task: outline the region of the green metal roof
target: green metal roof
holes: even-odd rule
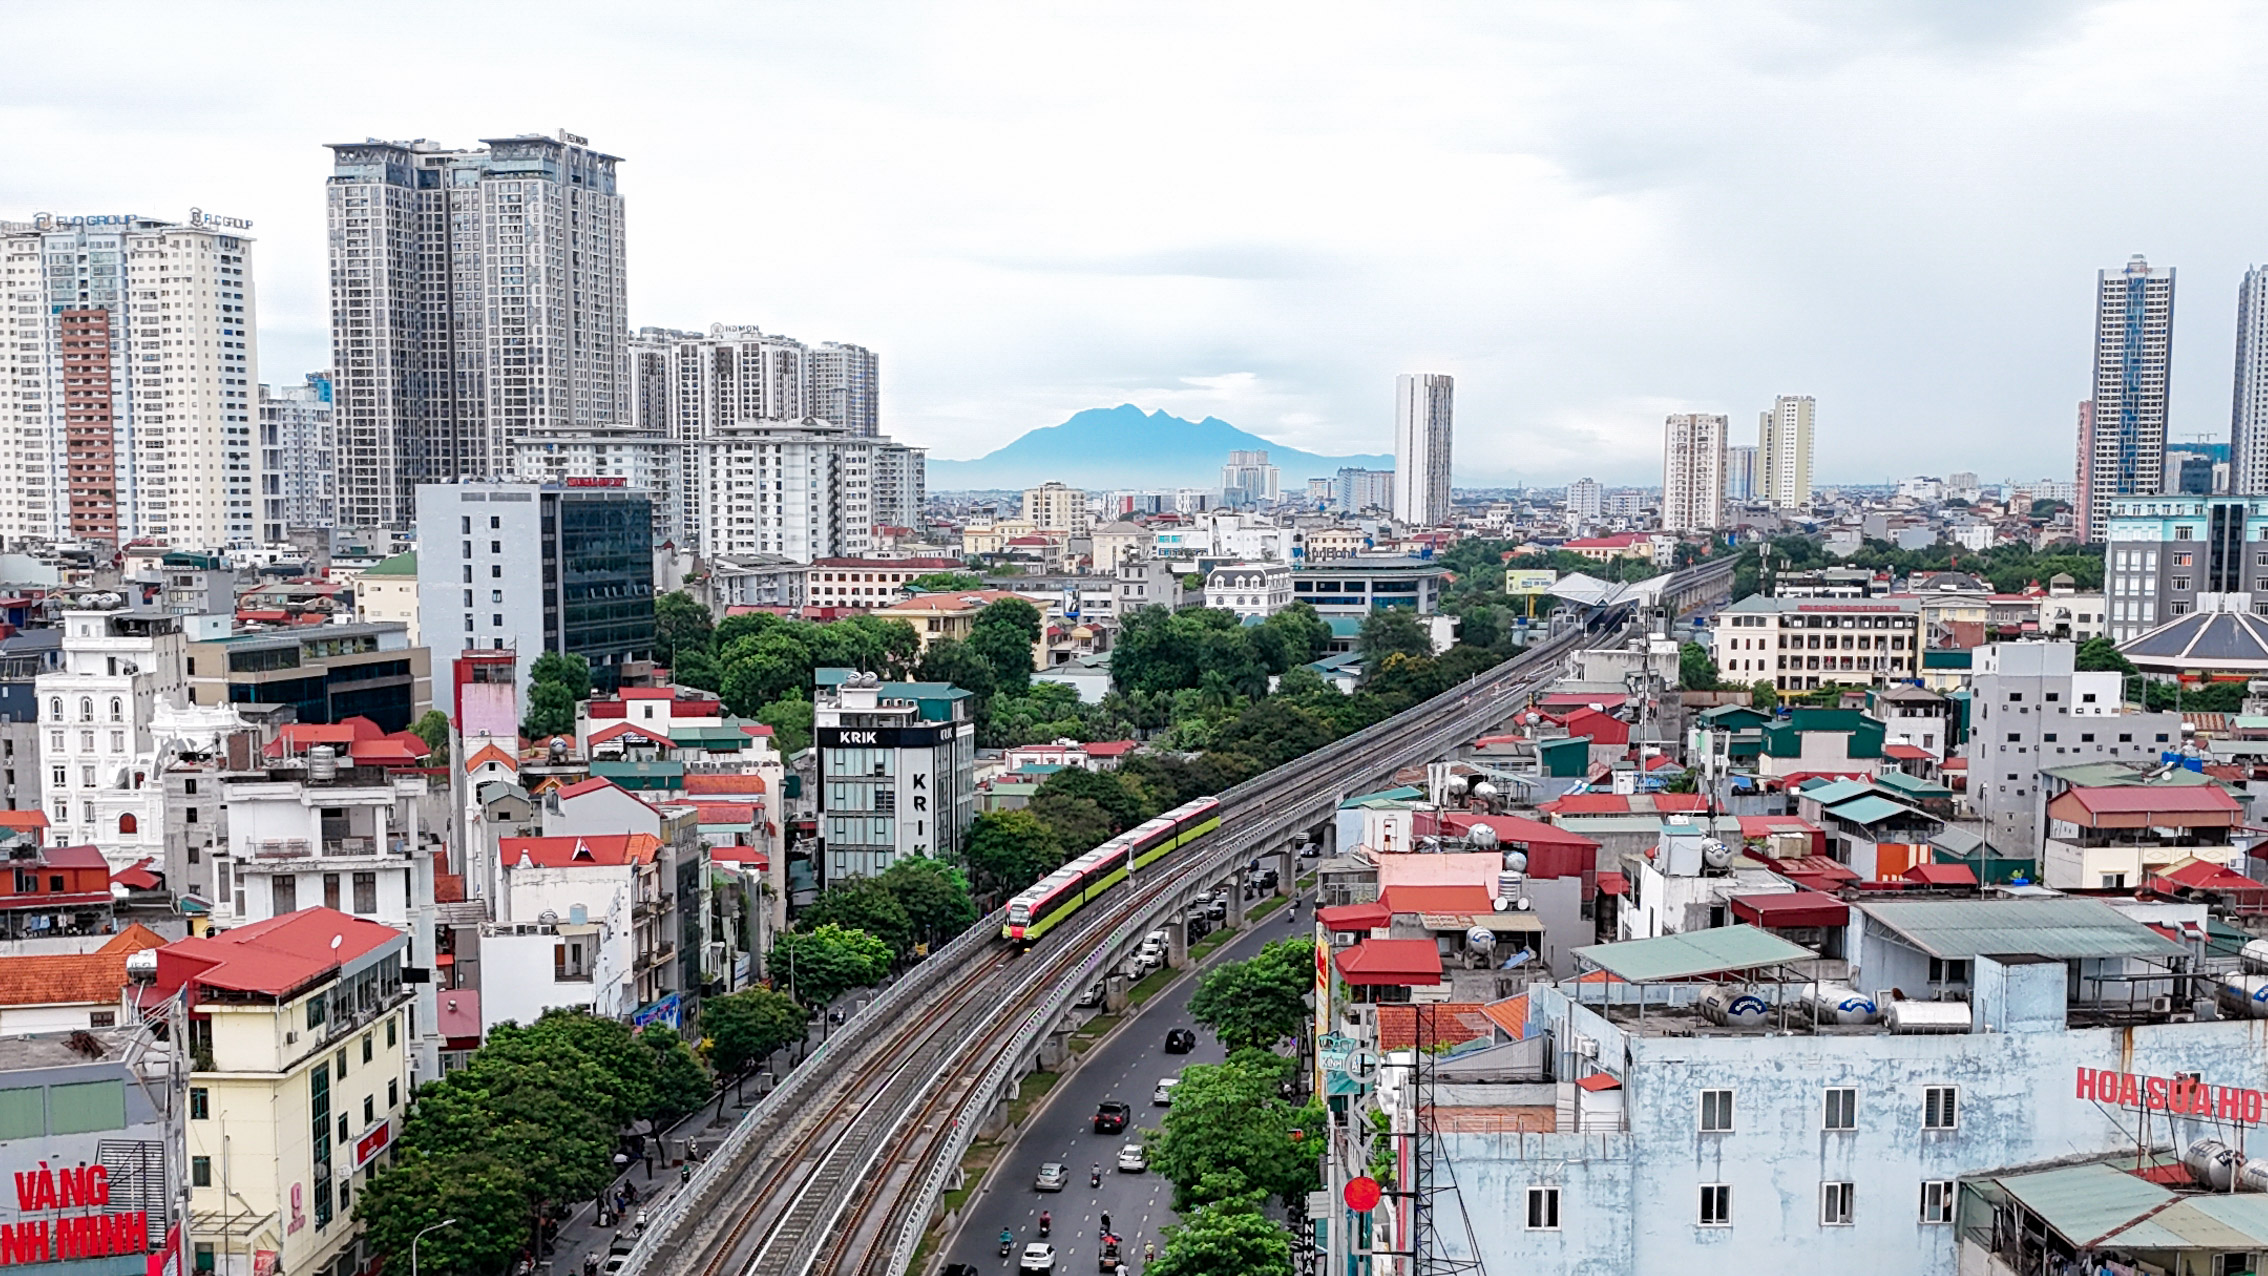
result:
[[[1878,795],[1867,794],[1827,808],[1826,813],[1840,819],[1859,824],[1870,824],[1902,816],[1917,816],[1934,819],[1906,805]]]
[[[1901,771],[1884,771],[1876,775],[1874,782],[1877,787],[1896,791],[1901,795],[1919,799],[1926,798],[1949,797],[1952,791],[1948,786],[1909,775]]]
[[[1972,959],[1980,955],[2021,954],[2060,959],[2182,956],[2188,950],[2095,899],[2069,897],[2037,899],[1903,900],[1858,903],[1869,921],[1928,955],[1944,959]]]
[[[2041,773],[2074,786],[2091,787],[2114,785],[2157,784],[2175,786],[2195,786],[2214,783],[2212,778],[2201,773],[2176,767],[2154,777],[2148,774],[2156,768],[2148,765],[2103,761],[2082,763],[2041,769]]]
[[[2175,1197],[2169,1189],[2099,1162],[1996,1178],[1993,1182],[2075,1245],[2083,1245],[2116,1231]]]
[[[1341,807],[1350,807],[1376,799],[1405,800],[1421,798],[1425,796],[1425,791],[1415,786],[1404,785],[1385,790],[1350,797],[1341,803]]]
[[[2200,1193],[2183,1197],[2179,1202],[2127,1226],[2104,1243],[2128,1250],[2251,1251],[2268,1246],[2268,1200],[2257,1194]]]
[[[1814,959],[1818,954],[1759,927],[1735,925],[1646,939],[1574,948],[1574,956],[1634,984],[1695,977],[1720,972],[1741,971],[1767,966]]]
[[[1869,794],[1873,791],[1866,781],[1846,779],[1845,780],[1825,781],[1808,785],[1800,790],[1800,796],[1830,806]]]
[[[404,577],[415,577],[417,573],[417,551],[407,551],[382,560],[363,571],[361,576]]]
[[[684,764],[672,761],[600,761],[592,762],[589,769],[593,778],[607,778],[626,790],[643,791],[682,788]]]

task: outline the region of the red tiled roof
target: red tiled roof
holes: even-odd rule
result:
[[[2157,880],[2178,887],[2222,892],[2251,894],[2268,892],[2268,885],[2206,860],[2192,859],[2185,863],[2155,875]]]
[[[1378,1006],[1378,1048],[1382,1051],[1410,1050],[1417,1048],[1421,1032],[1428,1047],[1448,1046],[1491,1036],[1495,1026],[1481,1004],[1448,1002],[1419,1005],[1404,1003],[1387,1003]]]
[[[1941,764],[1941,770],[1950,771],[1966,771],[1968,767],[1968,760],[1964,755],[1946,758]]]
[[[1764,927],[1822,927],[1848,925],[1849,905],[1831,896],[1810,889],[1791,892],[1732,896],[1729,902],[1734,917]]]
[[[1405,884],[1388,887],[1381,895],[1390,912],[1406,914],[1471,914],[1492,912],[1493,903],[1485,886],[1474,884],[1419,885]]]
[[[98,848],[92,845],[67,847],[49,847],[40,849],[38,863],[41,868],[101,868],[108,874],[108,865]]]
[[[49,826],[49,821],[42,810],[27,809],[0,811],[0,827],[19,831],[44,832]]]
[[[139,923],[132,923],[104,943],[95,951],[129,953],[163,946],[168,941],[155,931]]]
[[[189,982],[218,989],[264,993],[279,996],[302,987],[325,972],[392,943],[406,943],[406,935],[392,927],[325,907],[304,909],[209,936],[180,939],[159,949],[161,991]]]
[[[688,798],[703,796],[738,796],[761,795],[767,792],[763,776],[754,774],[714,773],[697,773],[684,776],[684,791]]]
[[[1903,744],[1890,744],[1883,747],[1884,756],[1897,760],[1908,761],[1922,761],[1929,760],[1934,756],[1918,746]]]
[[[1431,939],[1380,939],[1372,938],[1339,953],[1335,959],[1342,976],[1352,986],[1428,986],[1441,984],[1442,966],[1435,941]]]
[[[603,777],[592,777],[560,788],[556,791],[562,799],[576,797],[606,789],[618,787],[610,780]]]
[[[1597,874],[1596,887],[1598,893],[1604,895],[1622,896],[1628,894],[1628,881],[1625,873],[1618,871],[1608,871]]]
[[[414,747],[397,740],[385,739],[356,741],[349,746],[350,759],[357,765],[414,764],[423,760],[431,750],[421,741]]]
[[[1590,1074],[1576,1081],[1577,1087],[1590,1092],[1600,1092],[1622,1088],[1621,1082],[1611,1075],[1603,1072]]]
[[[730,844],[710,848],[712,862],[736,863],[746,865],[759,871],[769,871],[769,853],[757,848]]]
[[[1088,743],[1081,747],[1089,757],[1114,757],[1129,754],[1139,747],[1139,741],[1105,741]]]
[[[1384,903],[1374,901],[1325,907],[1317,910],[1318,921],[1328,930],[1335,932],[1362,932],[1390,925],[1391,912]]]
[[[1974,886],[1979,882],[1973,870],[1963,864],[1929,862],[1912,865],[1902,874],[1903,880],[1929,885],[1951,886],[1956,885]]]
[[[133,891],[146,891],[158,889],[162,884],[159,878],[147,870],[152,860],[145,857],[133,866],[113,872],[111,876],[112,883]]]
[[[618,866],[631,863],[644,864],[652,861],[660,846],[660,840],[649,833],[507,838],[500,839],[500,861],[506,868],[518,867],[524,855],[535,868],[554,868],[587,865]]]
[[[2074,807],[2092,816],[2117,815],[2151,817],[2170,814],[2190,815],[2213,814],[2240,815],[2242,809],[2235,799],[2218,785],[2187,786],[2143,785],[2075,786],[2060,795],[2050,804]]]
[[[90,953],[25,956],[0,956],[0,1006],[98,1004],[115,1002],[125,981],[125,962],[130,953],[163,946],[166,941],[148,928],[135,923]]]
[[[1440,822],[1453,834],[1465,833],[1475,826],[1485,825],[1496,833],[1500,843],[1529,845],[1544,844],[1561,845],[1595,851],[1601,843],[1562,827],[1518,816],[1469,814],[1461,812],[1443,812]]]
[[[1491,1022],[1514,1039],[1524,1039],[1528,1006],[1528,999],[1525,993],[1482,1005],[1481,1011]]]
[[[622,722],[605,728],[592,734],[589,738],[589,743],[595,745],[608,742],[628,734],[634,733],[662,746],[671,748],[672,742],[667,736],[634,723]]]
[[[484,745],[466,760],[463,768],[469,773],[478,769],[487,762],[493,761],[514,771],[518,770],[518,759],[496,745]]]
[[[694,802],[698,824],[751,824],[756,820],[758,807],[751,804],[722,802]]]
[[[1693,813],[1705,811],[1708,803],[1707,795],[1659,793],[1651,795],[1651,811],[1635,803],[1632,796],[1609,793],[1569,794],[1541,804],[1538,809],[1552,815],[1607,815],[1661,813]]]

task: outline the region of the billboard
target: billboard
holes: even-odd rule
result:
[[[1506,571],[1503,592],[1509,595],[1530,595],[1549,593],[1556,583],[1559,573],[1551,570],[1518,569]]]

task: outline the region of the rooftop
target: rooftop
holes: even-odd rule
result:
[[[172,965],[184,981],[219,990],[263,993],[280,997],[302,987],[337,967],[394,943],[406,946],[407,936],[396,928],[324,907],[314,907],[238,927],[214,935],[177,940],[160,949],[161,970]]]
[[[651,863],[660,847],[659,839],[650,834],[631,833],[606,835],[500,838],[500,860],[505,867],[531,866],[541,868],[557,868],[579,866],[616,866]]]
[[[1873,926],[1932,957],[1962,961],[1985,955],[2020,954],[2059,959],[2134,957],[2166,958],[2186,956],[2187,950],[2096,899],[2062,897],[2033,899],[1893,900],[1862,902],[1857,906]]]
[[[1574,957],[1633,984],[1693,978],[1725,972],[1735,972],[1815,959],[1815,952],[1753,925],[1736,925],[1645,939],[1574,948]]]

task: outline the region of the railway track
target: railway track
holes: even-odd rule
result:
[[[1086,986],[1137,928],[1190,886],[1217,881],[1256,847],[1272,844],[1356,787],[1410,759],[1444,752],[1517,711],[1575,650],[1602,643],[1600,633],[1572,628],[1422,705],[1226,791],[1222,827],[1181,858],[1144,875],[1138,887],[1089,906],[1020,958],[999,945],[997,911],[876,997],[745,1119],[686,1192],[673,1199],[621,1276],[901,1276],[946,1180],[1008,1076],[1059,1018],[1074,989]],[[1693,581],[1730,568],[1727,563],[1686,574]]]

